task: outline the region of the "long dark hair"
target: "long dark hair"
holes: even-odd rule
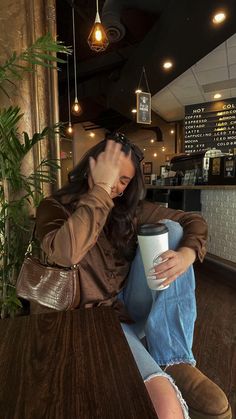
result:
[[[105,150],[107,139],[111,139],[122,144],[122,151],[127,155],[131,152],[131,159],[134,165],[135,170],[135,174],[124,191],[123,196],[114,198],[114,206],[107,220],[104,230],[108,238],[116,249],[128,260],[132,260],[136,247],[136,231],[134,223],[137,208],[139,203],[145,196],[145,186],[140,165],[143,155],[140,149],[132,143],[121,133],[109,134],[109,136],[88,150],[84,155],[80,161],[69,174],[69,182],[52,196],[63,204],[69,211],[73,212],[81,196],[88,191],[89,157],[91,156],[96,159],[101,152]]]

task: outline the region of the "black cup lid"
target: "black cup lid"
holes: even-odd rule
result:
[[[165,224],[159,223],[155,223],[157,224],[143,224],[138,227],[138,233],[136,233],[140,236],[154,236],[163,234],[169,231]]]

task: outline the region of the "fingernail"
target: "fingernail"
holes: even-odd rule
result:
[[[154,260],[154,264],[160,264],[162,261],[162,257],[158,256],[160,257],[155,258]]]
[[[156,276],[148,275],[147,274],[147,278],[152,280],[156,280],[157,279]]]

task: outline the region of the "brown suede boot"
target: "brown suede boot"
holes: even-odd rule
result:
[[[174,380],[189,408],[189,414],[191,419],[232,419],[232,412],[225,393],[214,383],[209,379],[195,367],[194,367],[189,364],[183,363],[181,364],[177,364],[166,367],[165,372],[167,372]]]

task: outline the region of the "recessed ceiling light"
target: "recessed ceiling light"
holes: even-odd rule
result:
[[[214,96],[214,99],[218,99],[221,98],[222,95],[220,93],[216,93]]]
[[[146,148],[143,148],[143,151],[146,151]]]
[[[154,139],[151,139],[150,142],[153,143],[154,143]]]
[[[164,61],[163,68],[166,69],[170,69],[173,65],[174,64],[170,61],[166,61],[165,63]]]
[[[96,133],[92,132],[88,135],[93,138],[95,135],[95,134]]]
[[[173,133],[176,131],[172,130],[170,132],[171,134],[175,134]]]
[[[132,112],[133,113],[137,113],[137,109],[132,109],[131,113]]]
[[[226,18],[226,14],[222,11],[219,11],[221,12],[216,13],[213,18],[213,23],[218,24],[222,23]]]
[[[157,153],[154,153],[153,156],[156,157],[157,157]]]
[[[140,89],[136,89],[135,91],[136,95],[137,93],[141,93],[143,91]]]

